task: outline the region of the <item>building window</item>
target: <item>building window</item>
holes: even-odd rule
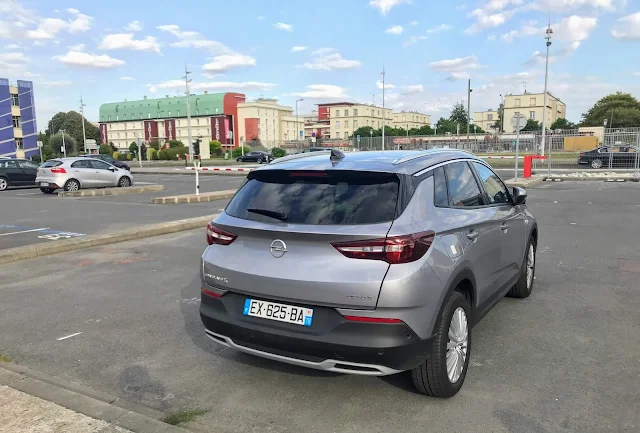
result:
[[[180,110],[176,110],[176,116],[179,117],[180,117]]]
[[[208,127],[206,130],[206,135],[209,136],[210,132]]]
[[[358,116],[358,109],[354,109],[354,116]]]
[[[126,122],[127,118],[126,114],[123,114],[123,120],[125,120]]]
[[[380,110],[378,110],[377,115],[380,116]]]
[[[536,106],[536,98],[530,98],[530,106]]]
[[[335,127],[338,128],[340,128],[340,121],[336,121]]]
[[[353,125],[353,126],[356,130],[358,127],[358,121],[356,120],[354,120]]]
[[[348,109],[345,109],[344,112],[344,116],[347,117],[349,116],[349,112]]]
[[[19,106],[19,98],[17,94],[11,94],[11,105],[14,106]]]
[[[177,120],[176,122],[176,126],[178,126],[179,128],[180,124],[180,120]]]
[[[148,119],[151,119],[151,114],[152,113],[148,112]]]
[[[488,114],[487,116],[487,120],[491,121],[492,119],[493,121],[493,114]]]
[[[105,117],[103,115],[101,118],[102,123],[103,122],[105,121]]]
[[[336,117],[340,117],[340,110],[336,110]]]
[[[111,117],[112,116],[108,115],[108,121],[111,121]]]
[[[200,119],[196,119],[196,125],[200,125]]]
[[[345,128],[348,128],[349,126],[349,121],[347,120],[345,120],[344,125]]]
[[[171,111],[168,111],[168,117],[171,117],[172,113]]]
[[[120,138],[120,133],[117,133],[117,138]]]
[[[535,120],[535,111],[530,111],[530,118],[531,120]]]
[[[209,109],[207,108],[205,108],[205,115],[208,115],[209,113]]]
[[[116,115],[116,121],[120,120],[119,119],[119,115],[117,113]]]
[[[16,149],[21,150],[23,150],[24,146],[23,143],[23,139],[21,138],[16,138],[15,141],[16,145]]]
[[[13,126],[15,128],[19,128],[21,124],[20,117],[18,116],[12,116]]]
[[[516,100],[515,98],[514,106],[516,107],[520,107],[521,105],[521,101],[518,97]]]
[[[196,115],[199,115],[199,109],[196,109]]]

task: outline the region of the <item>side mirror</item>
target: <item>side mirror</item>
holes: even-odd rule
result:
[[[109,170],[113,172],[117,171],[118,169],[116,167],[112,166],[108,168],[110,169]]]
[[[512,192],[513,196],[514,205],[521,205],[526,203],[527,195],[527,193],[525,189],[518,187],[514,187]]]

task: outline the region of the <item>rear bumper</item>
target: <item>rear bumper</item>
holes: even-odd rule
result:
[[[348,321],[333,308],[315,307],[313,325],[308,327],[241,315],[246,296],[228,292],[221,299],[202,294],[200,313],[208,337],[221,344],[254,355],[304,367],[342,373],[379,376],[393,374],[414,368],[425,360],[433,344],[430,339],[422,340],[405,324],[386,324],[353,322]]]

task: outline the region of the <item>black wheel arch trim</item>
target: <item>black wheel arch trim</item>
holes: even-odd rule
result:
[[[449,297],[458,287],[462,281],[467,280],[471,283],[471,296],[472,298],[469,303],[472,315],[471,320],[471,326],[474,326],[478,320],[475,313],[477,306],[477,293],[475,276],[469,267],[463,267],[452,277],[446,285],[447,289],[440,300],[440,304],[438,317],[442,316],[446,303],[446,301]]]

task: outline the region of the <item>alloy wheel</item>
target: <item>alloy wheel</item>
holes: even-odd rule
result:
[[[599,159],[597,159],[592,161],[591,166],[592,168],[597,169],[601,168],[603,164],[601,160]]]
[[[0,178],[0,191],[3,191],[7,189],[8,185],[8,184],[6,180],[2,178]]]
[[[527,289],[530,289],[532,287],[534,275],[535,265],[535,253],[533,244],[529,244],[529,249],[527,255],[527,265],[526,263],[527,271]]]
[[[67,185],[67,191],[74,192],[79,190],[79,186],[78,182],[74,181],[70,181]]]
[[[457,382],[461,377],[465,367],[468,348],[468,321],[464,308],[458,307],[454,312],[451,320],[448,332],[448,339],[446,355],[446,364],[448,379],[452,384]]]

